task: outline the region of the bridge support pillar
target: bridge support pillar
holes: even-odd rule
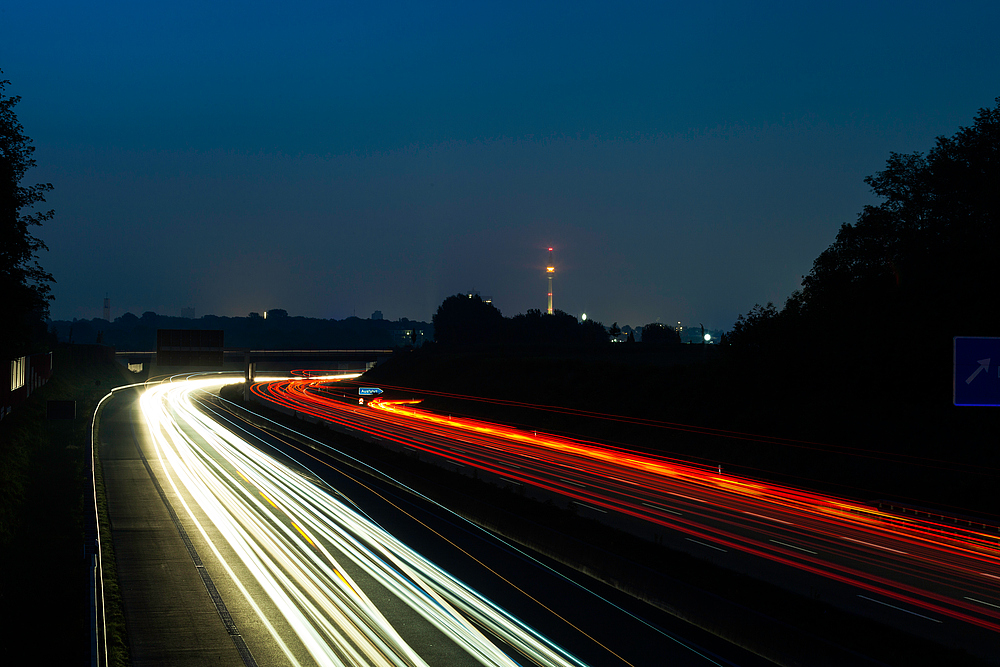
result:
[[[255,363],[251,363],[249,350],[244,353],[244,374],[245,378],[244,389],[244,401],[250,401],[250,387],[255,375]]]

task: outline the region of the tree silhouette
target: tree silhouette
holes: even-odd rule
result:
[[[659,345],[680,344],[681,340],[679,334],[672,328],[666,326],[659,322],[653,322],[642,327],[642,343],[645,345]]]
[[[980,301],[984,296],[998,294],[1000,275],[994,268],[1000,240],[1000,99],[996,98],[997,108],[980,110],[972,127],[962,127],[952,138],[940,137],[927,155],[891,153],[885,169],[865,180],[884,202],[864,207],[855,224],[843,224],[833,244],[815,260],[811,273],[803,279],[802,289],[791,296],[785,308],[791,314],[827,322],[841,317],[863,317],[874,323],[893,321],[942,321],[969,331],[995,330],[1000,314]]]
[[[4,94],[9,81],[0,80],[0,292],[3,296],[5,325],[0,330],[0,361],[24,354],[29,351],[45,334],[48,305],[51,299],[49,283],[54,282],[54,278],[37,263],[37,252],[46,249],[45,244],[30,233],[30,227],[40,225],[54,216],[53,212],[31,212],[37,204],[45,203],[45,194],[52,189],[52,184],[20,185],[25,173],[36,164],[31,156],[34,151],[31,139],[26,137],[13,109],[20,100],[18,96],[9,97]]]
[[[739,314],[732,330],[726,334],[723,343],[744,351],[759,352],[776,344],[779,337],[777,326],[779,318],[779,314],[773,303],[769,302],[764,307],[757,303],[746,316]]]
[[[471,295],[458,294],[444,300],[433,317],[433,321],[435,340],[443,346],[454,347],[474,347],[494,344],[502,338],[504,327],[504,319],[499,311],[490,303],[483,301],[479,295]]]
[[[847,365],[869,364],[886,356],[884,346],[892,346],[897,355],[905,348],[928,355],[927,345],[934,345],[934,355],[944,358],[954,335],[995,335],[1000,329],[1000,311],[993,305],[1000,290],[1000,273],[995,268],[1000,232],[1000,96],[994,109],[980,109],[971,127],[962,127],[953,137],[939,137],[927,155],[891,153],[884,170],[864,179],[883,202],[865,207],[854,224],[843,224],[831,245],[817,257],[800,290],[794,291],[779,314],[772,305],[756,307],[745,317],[741,314],[726,340],[734,352],[779,352],[784,356],[821,347]],[[858,336],[860,328],[879,332],[877,336]]]
[[[593,320],[578,321],[576,317],[558,309],[551,314],[543,314],[539,309],[529,309],[526,313],[517,315],[506,321],[507,327],[506,341],[517,345],[528,346],[588,347],[607,343],[609,339],[608,333],[601,322]]]

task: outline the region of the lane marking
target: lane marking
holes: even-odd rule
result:
[[[315,544],[303,530],[300,526],[293,521],[290,520],[291,524],[299,533],[303,538],[307,540],[309,544],[315,548],[316,546]]]
[[[713,545],[709,544],[690,538],[684,538],[687,540],[706,547],[720,551],[724,553],[728,551]]]
[[[869,546],[900,554],[907,555],[911,555],[907,552],[903,551],[859,540],[848,537],[841,536],[841,540],[842,539]]]
[[[684,515],[680,512],[670,509],[654,504],[643,502],[642,505],[658,510],[663,511],[674,514],[680,516]]]
[[[743,511],[743,513],[749,515],[760,518],[788,525],[795,525],[791,522],[786,521],[763,515],[762,515],[747,511]]]
[[[927,620],[941,624],[943,623],[943,621],[926,616],[900,607],[884,602],[859,594],[858,597],[910,614],[923,618]]]
[[[770,538],[770,542],[801,551],[815,555],[818,555],[818,552],[807,549],[786,543],[776,540]]]
[[[273,507],[276,509],[279,509],[277,505],[262,491],[258,490],[259,494]]]
[[[965,599],[981,604],[989,606],[1000,609],[1000,605],[995,604],[966,596],[965,595]]]
[[[606,510],[591,506],[581,502],[577,501],[572,501],[576,504],[584,508],[588,509],[602,513],[607,513]]]
[[[564,478],[557,478],[564,482],[577,486],[581,488],[588,488],[584,485]]]
[[[983,572],[979,572],[981,575],[1000,580],[1000,577],[987,573]]]

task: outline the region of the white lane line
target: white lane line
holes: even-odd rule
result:
[[[564,482],[568,483],[581,488],[588,488],[584,485],[564,478],[557,478]]]
[[[743,513],[752,516],[784,524],[791,525],[795,525],[791,522],[786,521],[763,515],[762,515],[747,511],[743,511]]]
[[[572,501],[576,504],[584,508],[592,510],[598,512],[603,513],[607,513],[607,511],[578,501]]]
[[[643,505],[660,511],[664,511],[670,513],[680,516],[684,516],[682,513],[659,505],[645,502],[642,502]]]
[[[779,540],[769,539],[770,542],[801,551],[815,555],[818,555],[818,552],[817,552],[800,547],[782,542],[778,541]]]
[[[906,609],[859,594],[858,597],[910,614],[941,624],[943,621],[926,616]]]
[[[706,547],[724,552],[727,552],[727,550],[691,538],[684,538],[687,540]]]
[[[841,535],[841,539],[842,539],[869,546],[900,554],[907,555],[911,555],[907,552],[903,551],[868,542],[847,537]]]
[[[1000,605],[995,604],[977,599],[966,596],[965,595],[965,599],[981,604],[989,606],[1000,609]]]

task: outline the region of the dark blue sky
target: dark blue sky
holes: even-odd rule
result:
[[[555,307],[633,326],[660,319],[725,328],[757,302],[783,302],[838,230],[873,200],[862,178],[882,168],[890,152],[927,151],[938,135],[951,135],[1000,94],[999,2],[936,2],[493,3],[185,2],[6,3],[0,6],[0,64],[39,162],[26,181],[52,181],[49,203],[58,216],[37,232],[50,248],[40,261],[56,278],[53,318],[98,317],[107,292],[116,317],[127,311],[178,315],[182,307],[224,316],[283,307],[293,315],[338,318],[381,310],[387,318],[429,319],[445,296],[473,288],[490,297],[506,316],[545,306],[545,247],[556,247]]]

